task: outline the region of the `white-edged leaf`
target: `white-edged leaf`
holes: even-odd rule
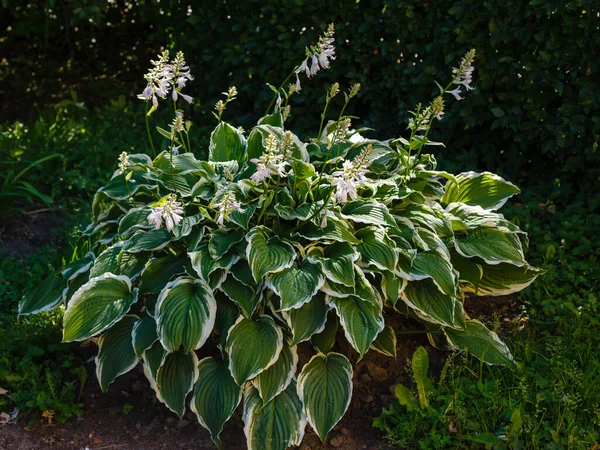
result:
[[[268,403],[277,395],[287,388],[295,374],[298,361],[297,347],[284,345],[276,362],[266,369],[252,380],[253,385],[257,388],[264,404]]]
[[[467,292],[472,292],[479,296],[496,296],[509,295],[513,293],[518,292],[530,285],[538,276],[544,273],[544,271],[530,266],[516,266],[509,264],[501,264],[493,265],[481,264],[482,271],[482,275],[476,287],[467,286],[463,289]]]
[[[395,333],[393,329],[389,326],[385,326],[383,330],[378,334],[376,340],[371,344],[371,348],[383,354],[391,357],[396,358],[396,347],[397,341]]]
[[[102,252],[95,261],[90,271],[90,278],[101,276],[105,273],[111,273],[115,275],[124,275],[133,280],[137,278],[144,268],[147,261],[147,257],[133,253],[123,251],[124,242],[118,242]]]
[[[55,274],[51,274],[40,284],[25,295],[19,303],[19,315],[23,315],[36,314],[45,311],[49,311],[55,308],[60,304],[64,297],[63,293],[68,283],[61,277]]]
[[[329,308],[325,301],[324,294],[320,291],[307,303],[297,309],[281,312],[292,332],[292,345],[308,340],[316,333],[323,331],[326,321]]]
[[[132,291],[131,282],[128,277],[107,273],[99,277],[93,278],[74,293],[67,307],[63,320],[63,342],[82,341],[101,333],[109,328],[123,317],[129,310],[132,304],[136,302],[138,297],[138,291],[135,287]]]
[[[393,243],[386,235],[384,230],[379,228],[365,228],[360,230],[356,233],[356,237],[361,239],[361,243],[356,247],[361,257],[361,262],[366,265],[372,265],[381,270],[385,270],[394,271],[398,261],[398,256]]]
[[[110,384],[119,376],[133,369],[137,364],[139,359],[134,349],[132,339],[132,332],[139,319],[137,315],[125,315],[121,320],[101,335],[98,341],[99,352],[95,360],[96,366],[96,375],[101,388],[103,392],[107,391]]]
[[[143,251],[152,251],[159,250],[167,246],[173,238],[173,235],[164,229],[154,229],[147,231],[138,230],[134,234],[124,245],[123,250],[131,253],[135,253]]]
[[[341,216],[355,222],[388,227],[396,227],[396,223],[386,206],[376,201],[357,200],[346,203],[342,209]]]
[[[327,435],[344,415],[350,403],[352,394],[352,366],[346,357],[338,353],[328,353],[327,355],[317,354],[304,366],[298,378],[298,394],[304,406],[308,421],[321,440],[325,441]]]
[[[134,350],[137,356],[141,357],[145,351],[151,347],[159,338],[157,332],[157,328],[156,323],[153,317],[149,315],[146,315],[139,319],[133,328],[132,333],[132,338]]]
[[[246,253],[248,262],[255,281],[258,282],[267,274],[281,271],[292,266],[296,255],[294,248],[289,244],[276,237],[269,238],[267,233],[268,229],[262,226],[254,227],[247,235],[246,239],[248,242]]]
[[[225,361],[208,357],[201,360],[198,365],[198,379],[195,385],[194,393],[189,407],[196,415],[200,424],[210,432],[212,440],[219,446],[221,433],[224,425],[234,413],[242,398],[241,388],[236,384],[230,373]]]
[[[527,264],[524,257],[522,245],[520,240],[517,234],[503,231],[493,228],[480,227],[467,233],[466,235],[456,236],[455,241],[455,248],[458,253],[467,258],[478,257],[482,259],[489,264],[493,264],[508,263],[517,266],[522,266]]]
[[[345,242],[341,243],[337,242],[333,244],[323,247],[312,247],[309,251],[307,257],[310,262],[319,262],[322,267],[324,275],[329,279],[336,283],[351,287],[354,286],[355,280],[354,262],[357,261],[360,255],[356,251],[353,246]]]
[[[310,301],[323,285],[325,281],[321,268],[317,264],[305,263],[299,266],[294,265],[280,272],[274,274],[268,279],[267,284],[281,299],[280,308],[283,311],[298,308]]]
[[[490,210],[500,209],[510,197],[516,194],[520,193],[520,189],[511,183],[494,174],[487,172],[480,173],[472,172],[464,172],[455,177],[459,183],[446,183],[445,192],[441,201],[446,204],[456,202],[460,202],[469,205],[477,205]]]
[[[453,296],[456,292],[456,285],[457,281],[450,260],[442,253],[435,250],[418,252],[414,258],[410,273],[413,279],[418,280],[427,278],[431,278],[441,291],[448,295]]]
[[[461,302],[455,297],[442,293],[430,279],[408,282],[404,290],[401,294],[401,298],[424,319],[439,324],[455,328],[464,328],[464,314],[460,305],[456,304]]]
[[[481,322],[474,320],[467,320],[465,330],[443,329],[450,343],[455,347],[462,350],[466,350],[484,362],[490,364],[495,364],[507,366],[513,369],[516,368],[514,359],[510,351],[504,342],[501,341],[496,333],[486,328]]]
[[[381,310],[376,306],[353,295],[346,298],[340,298],[330,297],[330,303],[335,309],[342,325],[347,340],[360,355],[362,357],[367,351],[377,336],[384,327],[384,320]]]
[[[236,322],[229,330],[226,343],[226,350],[229,357],[229,369],[234,379],[240,386],[262,372],[277,361],[283,346],[283,336],[281,330],[270,316],[263,315],[256,320],[250,320],[240,316]]]
[[[246,390],[244,396],[244,410],[243,414],[244,432],[247,440],[248,450],[285,450],[292,446],[299,445],[303,440],[306,423],[306,419],[301,402],[297,395],[296,383],[293,379],[286,389],[264,406],[257,389],[250,385]]]
[[[202,281],[184,277],[180,277],[166,285],[159,295],[156,307],[156,318],[159,337],[164,348],[170,352],[177,350],[182,346],[185,354],[201,347],[207,340],[214,326],[217,306],[212,291]]]
[[[185,412],[185,402],[187,394],[192,390],[198,377],[198,359],[195,352],[185,353],[181,349],[177,351],[166,355],[162,364],[156,374],[156,389],[159,394],[158,398],[170,409],[182,418]]]

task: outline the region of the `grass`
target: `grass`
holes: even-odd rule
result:
[[[534,243],[529,258],[547,270],[546,274],[520,295],[521,311],[512,311],[519,319],[507,326],[500,323],[497,316],[483,319],[486,324],[497,331],[509,345],[518,363],[516,373],[504,368],[485,366],[471,356],[461,353],[451,355],[448,360],[445,379],[434,384],[429,392],[430,408],[410,411],[395,401],[374,420],[374,426],[384,431],[393,446],[404,449],[477,448],[510,449],[598,449],[600,444],[600,356],[598,350],[598,332],[600,328],[600,305],[598,297],[598,240],[591,226],[598,218],[593,214],[573,210],[574,201],[564,212],[550,213],[533,201],[525,209],[513,208],[507,214],[527,228]]]

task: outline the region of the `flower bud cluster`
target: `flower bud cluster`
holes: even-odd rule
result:
[[[373,149],[371,143],[352,161],[344,161],[342,170],[333,172],[332,175],[333,178],[332,183],[336,188],[336,198],[339,203],[343,203],[347,202],[348,196],[353,200],[358,199],[357,187],[365,184],[368,180],[365,175],[367,171],[367,168],[370,163],[370,156]]]

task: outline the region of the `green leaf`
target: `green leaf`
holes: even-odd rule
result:
[[[129,310],[132,304],[136,302],[138,297],[138,288],[132,289],[130,280],[125,276],[119,276],[108,273],[99,277],[93,278],[79,289],[72,297],[65,312],[63,320],[63,342],[82,341],[101,333],[109,328],[121,319]]]
[[[442,293],[429,278],[424,280],[408,282],[404,290],[401,295],[402,299],[412,308],[425,320],[454,328],[464,328],[464,314],[461,312],[463,307],[457,307],[457,302],[460,303],[455,297]]]
[[[523,266],[519,267],[508,264],[501,264],[493,265],[481,264],[483,273],[476,287],[467,286],[463,289],[467,292],[473,292],[477,295],[482,296],[498,296],[509,295],[513,293],[518,292],[530,285],[539,276],[545,272],[539,269],[528,266]]]
[[[479,359],[486,363],[507,366],[514,370],[516,366],[514,359],[505,343],[500,340],[496,333],[488,329],[481,323],[475,320],[467,320],[465,330],[444,329],[444,332],[453,346],[459,349],[468,351]]]
[[[148,207],[143,207],[141,208],[132,208],[120,219],[118,229],[118,234],[121,236],[126,236],[140,228],[149,228],[150,226],[147,219],[151,211]]]
[[[209,161],[216,162],[224,162],[234,160],[238,162],[241,166],[247,157],[246,153],[247,143],[245,138],[241,132],[227,123],[221,122],[214,130],[211,134],[209,149]]]
[[[350,403],[352,394],[352,366],[346,357],[338,353],[328,353],[327,355],[321,354],[315,355],[303,368],[298,378],[298,394],[304,406],[309,424],[322,440],[324,442],[328,433],[339,421],[345,413]]]
[[[384,322],[381,310],[372,304],[355,296],[350,296],[346,298],[339,298],[331,297],[330,300],[338,315],[345,333],[346,338],[361,357],[366,353],[378,334],[384,329]]]
[[[232,246],[244,239],[245,235],[244,231],[240,229],[230,230],[232,229],[221,229],[213,230],[210,234],[208,248],[211,255],[214,259],[222,257],[226,252],[230,250]]]
[[[140,255],[123,251],[123,242],[118,242],[102,252],[95,261],[90,271],[90,277],[97,277],[107,273],[111,273],[115,275],[122,275],[126,276],[132,280],[136,279],[140,274],[144,268],[147,258],[145,255]]]
[[[187,395],[193,388],[198,376],[198,359],[196,355],[193,351],[187,354],[182,350],[177,351],[166,355],[163,363],[157,371],[156,376],[157,397],[170,409],[182,418],[185,412],[185,400]]]
[[[262,315],[258,320],[250,320],[240,316],[236,322],[229,330],[226,346],[226,350],[230,357],[229,368],[235,380],[240,386],[262,372],[277,361],[283,346],[283,336],[281,330],[270,316]]]
[[[496,175],[488,172],[479,173],[471,172],[467,172],[457,175],[458,184],[452,183],[447,183],[445,189],[445,193],[441,201],[446,204],[456,202],[460,202],[470,205],[477,205],[489,210],[495,210],[501,208],[510,197],[521,192],[516,186]]]
[[[151,386],[158,396],[159,396],[156,380],[158,370],[163,364],[167,354],[159,340],[143,353],[143,371]]]
[[[276,362],[254,378],[252,383],[258,390],[264,404],[268,403],[281,392],[285,390],[292,380],[296,372],[298,357],[296,346],[292,346],[284,345]]]
[[[210,357],[200,360],[198,367],[198,379],[190,405],[191,409],[196,415],[200,424],[210,432],[212,440],[216,445],[220,447],[220,440],[219,436],[225,423],[230,419],[241,400],[242,394],[241,390],[232,377],[225,361],[215,359]]]
[[[371,348],[383,354],[391,357],[396,358],[396,347],[397,341],[395,333],[393,329],[389,326],[385,326],[383,330],[378,334],[376,339],[372,342]]]
[[[139,317],[134,315],[125,315],[121,320],[100,336],[98,342],[99,352],[95,360],[96,364],[96,375],[103,393],[107,391],[110,384],[119,376],[133,369],[138,364],[138,356],[134,350],[132,339],[132,333],[134,326],[138,323]]]
[[[58,306],[64,298],[63,293],[67,287],[67,281],[55,274],[48,276],[48,277],[34,289],[31,290],[19,303],[19,315],[23,315],[36,314],[40,312],[52,310]]]
[[[285,450],[292,446],[299,445],[303,439],[306,421],[302,405],[296,391],[296,384],[293,380],[287,388],[264,406],[257,388],[249,387],[245,393],[243,417],[245,434],[247,439],[248,450]]]
[[[142,293],[159,293],[169,281],[175,276],[185,273],[185,266],[188,260],[185,254],[178,256],[168,255],[163,257],[150,259],[146,265],[142,274],[142,281],[140,287]]]
[[[407,406],[408,411],[418,410],[418,404],[413,393],[406,387],[401,384],[395,386],[394,392],[401,405]]]
[[[172,234],[163,229],[157,229],[159,230],[141,231],[143,230],[136,231],[132,237],[127,241],[123,249],[124,250],[131,253],[135,253],[143,251],[150,251],[159,250],[167,246],[173,237]]]
[[[527,264],[524,258],[523,249],[518,235],[514,233],[507,233],[495,228],[490,228],[482,227],[469,232],[466,236],[456,236],[455,243],[455,248],[458,253],[468,258],[479,257],[489,264],[509,263],[516,266],[522,266]]]
[[[239,281],[235,277],[229,276],[223,282],[219,288],[249,316],[253,314],[261,299],[259,295],[251,288]]]
[[[276,237],[268,238],[267,233],[267,228],[260,226],[252,229],[245,238],[248,242],[247,251],[247,259],[255,281],[258,282],[267,274],[281,271],[292,266],[296,255],[294,248],[289,244]]]
[[[218,259],[213,259],[208,248],[208,244],[205,242],[199,246],[197,251],[187,253],[190,259],[194,270],[202,279],[208,283],[210,282],[210,275],[219,269],[228,269],[239,260],[239,256],[232,252],[226,254],[222,257]]]
[[[326,322],[323,330],[316,333],[311,337],[311,343],[313,347],[323,353],[329,352],[335,343],[339,324],[338,318],[334,310],[330,310],[327,314]]]
[[[291,164],[294,176],[297,180],[301,180],[308,179],[312,177],[316,176],[315,168],[312,164],[302,161],[298,159],[294,159]]]
[[[339,242],[345,242],[356,245],[362,243],[352,234],[351,227],[343,221],[328,217],[327,226],[323,228],[311,222],[308,223],[301,228],[298,232],[302,237],[312,241],[327,241],[331,240]]]
[[[327,317],[327,312],[329,309],[325,301],[324,294],[320,291],[307,303],[298,308],[283,312],[282,314],[292,332],[292,340],[291,345],[295,345],[299,343],[310,339],[316,333],[320,333],[324,329]]]
[[[281,299],[280,310],[285,311],[292,309],[298,308],[310,301],[322,286],[325,280],[320,267],[315,264],[306,263],[299,266],[295,265],[278,273],[272,275],[267,282],[267,286],[271,288]]]
[[[355,236],[363,241],[358,245],[357,249],[361,256],[361,262],[368,265],[372,265],[382,270],[394,271],[398,261],[398,257],[394,247],[393,241],[388,238],[383,229],[377,228],[365,228],[358,231]]]
[[[113,200],[126,200],[135,194],[141,189],[150,190],[155,190],[158,186],[158,179],[153,173],[134,170],[132,173],[131,181],[126,181],[124,175],[116,175],[110,180],[108,184],[98,190]]]
[[[453,272],[453,268],[449,259],[441,252],[434,250],[418,252],[415,257],[409,274],[417,280],[431,278],[441,291],[448,295],[453,296],[456,294],[456,277]]]
[[[324,275],[332,281],[349,287],[353,287],[355,283],[355,277],[354,262],[358,260],[359,255],[349,243],[336,243],[323,247],[312,247],[308,253],[308,260],[312,262],[320,262]]]
[[[133,346],[135,353],[138,357],[141,357],[145,351],[151,347],[159,338],[157,332],[157,327],[154,318],[149,315],[146,315],[139,319],[133,328],[132,335]]]
[[[428,376],[429,364],[429,358],[426,350],[421,346],[414,352],[411,364],[413,371],[415,382],[417,386],[417,390],[419,397],[419,401],[422,409],[425,409],[429,407],[428,395],[432,385],[431,381]]]
[[[156,307],[156,318],[159,337],[164,348],[170,352],[177,350],[182,346],[185,354],[201,347],[207,340],[214,326],[217,306],[212,291],[202,281],[184,277],[180,277],[166,285],[160,293]]]
[[[396,222],[389,212],[386,206],[376,201],[357,200],[346,203],[342,209],[342,217],[358,223],[362,223],[372,225],[377,225],[387,227],[397,227]]]

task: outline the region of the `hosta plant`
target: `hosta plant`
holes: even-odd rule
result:
[[[227,104],[236,98],[236,88],[230,88],[216,107],[217,126],[211,134],[207,161],[196,158],[189,134],[191,123],[185,120],[178,100],[193,101],[181,91],[192,78],[181,53],[171,62],[167,52],[161,54],[146,77],[147,85],[140,97],[149,103],[145,122],[162,101],[174,103],[174,121],[166,128],[157,127],[166,149],[155,156],[122,153],[111,181],[97,192],[92,205],[94,221],[85,232],[92,251],[50,278],[21,301],[20,314],[31,314],[64,306],[64,342],[97,339],[96,373],[102,390],[107,390],[115,378],[140,364],[159,400],[181,417],[188,405],[219,446],[222,427],[243,400],[244,429],[250,449],[283,449],[301,443],[307,422],[323,441],[346,411],[351,400],[353,367],[348,356],[332,351],[338,337],[345,337],[359,358],[372,349],[394,357],[397,336],[385,319],[394,313],[422,322],[434,346],[467,350],[489,364],[515,365],[507,346],[480,322],[470,319],[462,307],[465,293],[483,296],[512,294],[530,284],[539,273],[525,261],[526,234],[496,211],[519,189],[492,173],[462,173],[456,176],[436,169],[435,157],[422,151],[428,145],[440,145],[427,139],[431,124],[442,117],[447,93],[460,100],[460,94],[471,89],[474,52],[469,52],[454,70],[449,83],[429,105],[416,107],[405,136],[385,141],[366,138],[368,130],[354,129],[343,110],[361,88],[355,84],[344,93],[341,111],[330,118],[334,98],[342,98],[338,83],[328,88],[320,129],[314,137],[301,139],[290,130],[289,97],[300,92],[300,77],[311,78],[334,57],[332,26],[279,88],[273,87],[274,101],[254,128],[246,132],[222,120]],[[298,362],[298,345],[314,355],[300,368]]]

